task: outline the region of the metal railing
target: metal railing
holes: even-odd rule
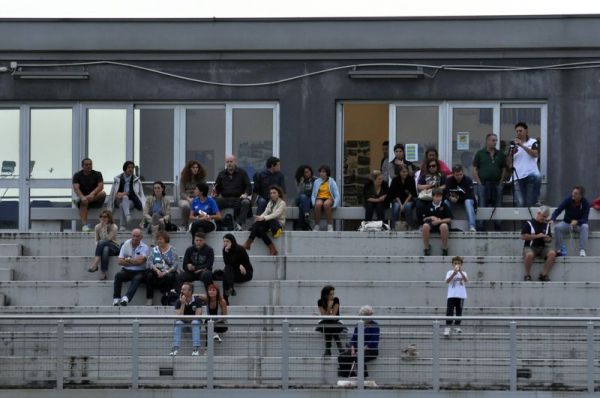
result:
[[[339,336],[343,345],[349,340],[355,326],[359,332],[354,378],[348,379],[338,374],[338,348],[334,339],[331,345],[331,356],[324,356],[326,338],[315,329],[321,316],[226,316],[227,332],[220,331],[223,325],[211,317],[186,317],[186,322],[197,318],[202,321],[200,355],[193,357],[192,336],[185,328],[177,356],[172,356],[174,322],[181,317],[140,315],[136,317],[107,315],[81,316],[22,316],[0,315],[0,385],[6,388],[35,388],[128,387],[136,389],[141,387],[260,388],[320,388],[337,386],[338,382],[358,388],[382,388],[442,390],[461,389],[490,390],[560,390],[593,392],[598,389],[599,351],[600,333],[594,328],[600,318],[462,317],[461,334],[451,329],[450,337],[444,335],[446,317],[425,317],[376,316],[381,332],[378,357],[364,365],[367,358],[363,349],[365,317],[340,317],[349,330]],[[218,331],[222,342],[214,338]]]

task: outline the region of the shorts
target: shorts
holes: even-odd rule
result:
[[[102,200],[98,200],[91,202],[88,203],[88,208],[102,208],[102,207],[104,204],[104,197]],[[80,199],[76,199],[75,202],[76,205],[79,209],[81,200]]]
[[[550,247],[546,246],[538,246],[534,247],[524,247],[523,250],[523,256],[527,255],[530,252],[534,254],[534,258],[537,257],[545,259],[550,251],[552,250]]]
[[[428,221],[424,223],[427,224],[430,226],[430,232],[437,233],[441,232],[440,231],[440,227],[444,224],[433,225],[432,222]],[[448,223],[448,230],[450,230],[450,226]]]

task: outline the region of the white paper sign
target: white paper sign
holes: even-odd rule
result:
[[[418,162],[419,155],[418,148],[418,144],[414,143],[409,143],[411,144],[405,144],[405,158],[407,161],[414,162]]]
[[[460,151],[468,151],[469,149],[469,143],[470,133],[468,132],[457,132],[456,135],[457,150]]]

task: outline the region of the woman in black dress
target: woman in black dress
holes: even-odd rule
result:
[[[322,319],[316,329],[325,335],[325,349],[324,356],[331,356],[331,340],[335,340],[339,352],[343,352],[343,347],[340,340],[340,335],[344,328],[340,321],[336,319]],[[335,296],[335,287],[327,285],[321,289],[321,297],[318,301],[318,307],[321,315],[326,316],[339,316],[340,303],[338,297]]]

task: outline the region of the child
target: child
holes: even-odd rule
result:
[[[452,269],[447,272],[445,281],[448,283],[447,306],[446,316],[453,316],[455,309],[457,318],[458,317],[462,316],[462,312],[464,301],[467,297],[466,289],[465,285],[468,281],[467,273],[462,270],[463,260],[459,255],[452,258]],[[447,320],[445,329],[444,330],[444,336],[449,338],[451,331],[452,320]],[[461,322],[460,319],[454,320],[454,332],[460,334],[462,331],[459,326]]]
[[[447,204],[442,201],[443,197],[443,190],[439,188],[434,188],[432,192],[432,201],[426,209],[423,215],[422,235],[424,247],[424,255],[427,256],[431,255],[431,246],[429,243],[430,232],[440,232],[442,243],[442,255],[444,256],[448,255],[448,236],[452,217],[452,213]]]

